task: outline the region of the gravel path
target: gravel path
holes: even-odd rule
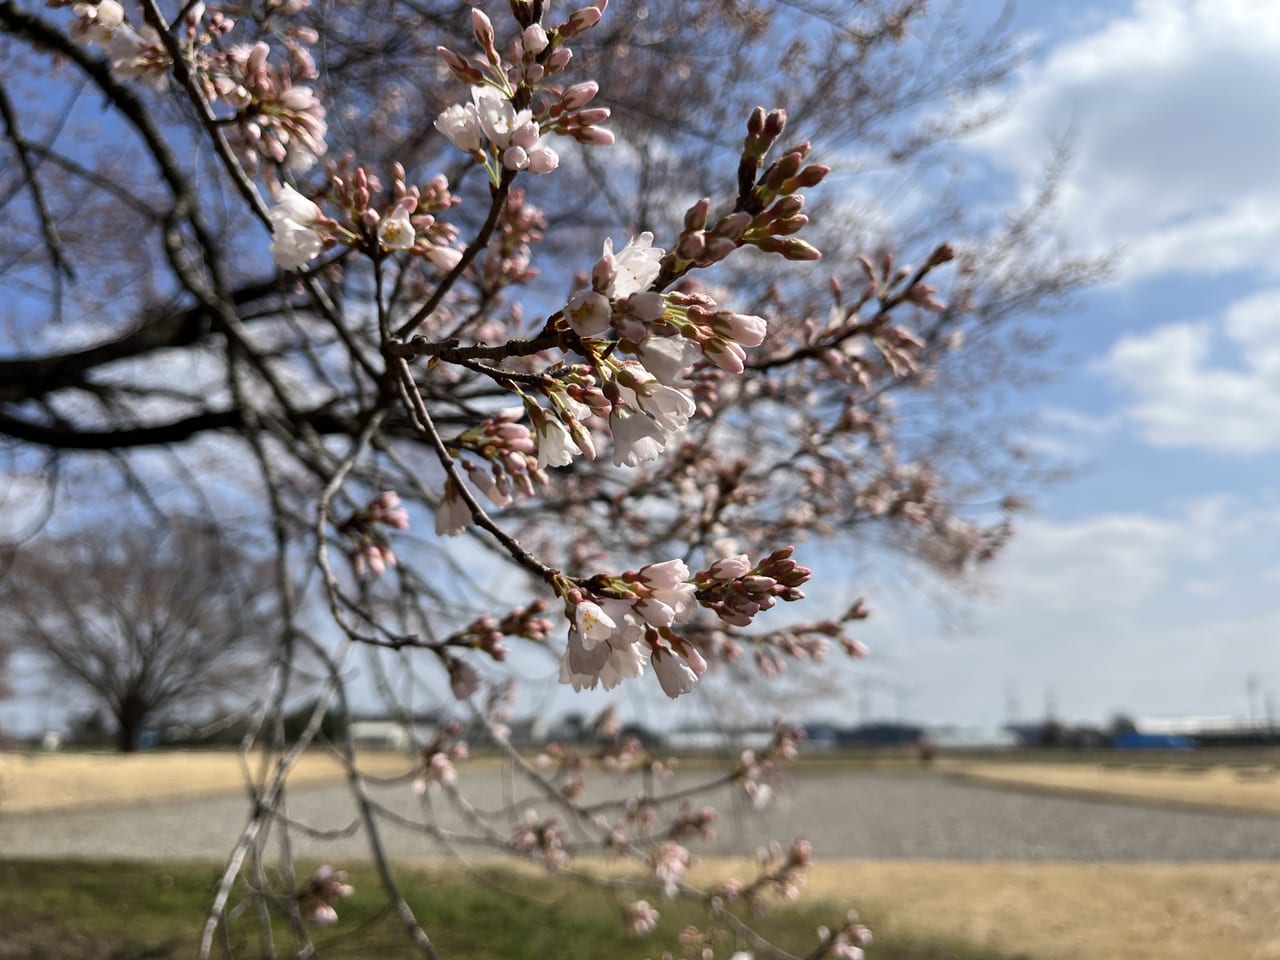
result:
[[[792,778],[764,813],[749,812],[728,789],[710,799],[722,810],[717,841],[693,846],[696,853],[749,854],[771,837],[787,842],[799,834],[811,840],[818,856],[984,860],[1181,861],[1280,860],[1280,818],[1250,814],[1185,811],[1137,804],[1030,794],[951,780],[937,774],[845,773],[806,771]],[[208,798],[98,811],[0,816],[0,857],[69,857],[143,859],[224,859],[245,821],[248,807],[242,796]],[[290,816],[311,826],[331,831],[354,822],[354,804],[343,786],[301,788],[290,793]],[[295,834],[295,851],[299,856],[339,860],[366,858],[366,840],[358,833],[322,841]],[[433,857],[444,852],[428,837],[388,821],[383,835],[387,848],[397,858]],[[468,794],[481,809],[502,807],[509,788],[494,769],[467,772]],[[406,785],[374,788],[374,798],[403,815],[421,815],[421,809]],[[438,798],[434,803],[441,826],[466,829]]]

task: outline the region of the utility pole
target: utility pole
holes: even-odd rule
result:
[[[1006,724],[1009,728],[1016,726],[1020,720],[1020,705],[1016,686],[1013,681],[1007,681],[1005,687],[1005,704]]]

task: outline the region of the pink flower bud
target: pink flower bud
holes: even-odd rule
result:
[[[537,146],[529,151],[528,172],[535,174],[547,174],[557,169],[559,162],[559,156],[552,148],[544,146]]]
[[[573,12],[570,17],[568,23],[572,35],[576,35],[594,27],[601,20],[601,10],[594,7],[584,7]]]
[[[711,204],[710,198],[702,198],[687,210],[684,219],[684,230],[690,232],[703,230],[706,226]],[[748,223],[750,218],[748,214]]]
[[[492,23],[488,16],[481,10],[472,7],[471,14],[471,23],[474,35],[479,45],[487,50],[494,45],[494,31]]]
[[[587,127],[573,130],[571,135],[579,142],[588,145],[606,146],[611,145],[615,142],[614,134],[609,130],[597,127]]]
[[[598,94],[599,86],[595,81],[587,81],[572,86],[565,90],[560,102],[562,107],[567,111],[577,111],[593,99]],[[590,125],[590,121],[584,121],[584,125]]]
[[[598,107],[580,111],[575,118],[576,122],[582,127],[589,127],[601,123],[610,118],[611,114],[611,109],[607,107]]]
[[[522,43],[527,54],[534,56],[544,51],[549,44],[549,39],[545,29],[540,23],[534,23],[524,29],[522,36]]]

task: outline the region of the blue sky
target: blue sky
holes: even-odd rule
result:
[[[970,606],[962,628],[942,632],[912,596],[882,597],[864,635],[892,664],[882,669],[915,689],[912,709],[923,719],[994,724],[1004,718],[1007,691],[1014,690],[1024,718],[1042,714],[1047,693],[1063,718],[1103,720],[1112,712],[1247,714],[1247,675],[1280,694],[1280,299],[1280,6],[1266,3],[1153,0],[1137,3],[1023,4],[1014,25],[1038,39],[1037,54],[1004,91],[1007,106],[999,120],[961,145],[965,158],[981,175],[981,194],[1015,198],[1032,190],[1054,141],[1069,133],[1075,158],[1063,181],[1061,227],[1075,250],[1116,254],[1114,279],[1082,297],[1078,308],[1056,322],[1055,382],[1027,392],[1020,402],[1042,414],[1034,441],[1078,464],[1074,478],[1040,491],[1011,548],[986,576],[987,596]]]
[[[959,147],[975,198],[1011,204],[1034,189],[1054,142],[1070,133],[1075,158],[1063,181],[1060,226],[1074,250],[1116,254],[1114,278],[1080,297],[1076,309],[1055,321],[1058,339],[1049,357],[1058,378],[1021,394],[1017,402],[1040,413],[1041,425],[1029,440],[1078,465],[1074,478],[1039,491],[1008,552],[988,571],[976,596],[941,613],[912,589],[878,586],[868,592],[876,616],[860,632],[875,654],[869,664],[841,672],[853,684],[859,671],[909,690],[908,712],[921,721],[994,725],[1004,720],[1011,691],[1023,718],[1041,716],[1048,696],[1064,719],[1104,721],[1112,712],[1246,714],[1249,675],[1280,697],[1280,342],[1280,79],[1280,4],[1243,0],[1149,0],[1133,3],[1023,3],[1013,27],[1035,38],[1037,53],[1002,91],[1001,117]],[[524,708],[590,710],[598,702],[559,691]],[[641,689],[622,696],[628,712],[656,720],[660,709]],[[991,22],[1001,5],[985,1],[964,6],[975,24]],[[821,709],[834,720],[852,716],[849,698]],[[896,703],[883,692],[872,701],[875,714],[891,715]],[[841,604],[852,598],[830,584],[818,586]],[[699,707],[682,705],[676,716],[697,715]],[[19,716],[11,703],[0,720]]]

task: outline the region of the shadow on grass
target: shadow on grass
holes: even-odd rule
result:
[[[155,864],[49,861],[0,862],[0,960],[184,960],[194,956],[198,935],[219,870],[208,864]],[[470,960],[634,960],[679,953],[678,934],[687,923],[706,927],[706,915],[694,904],[664,901],[655,904],[662,914],[657,931],[642,939],[626,935],[621,920],[622,905],[638,895],[613,895],[555,876],[497,869],[484,871],[483,881],[464,876],[455,865],[436,870],[406,870],[402,890],[443,957]],[[341,920],[335,927],[312,931],[320,957],[342,959],[416,957],[369,870],[353,870],[356,894],[338,904]],[[779,907],[753,925],[777,944],[802,957],[812,950],[819,924],[838,925],[843,913],[831,904],[804,904]],[[902,936],[876,940],[870,960],[1015,960],[988,950]],[[215,956],[260,957],[258,913],[242,886],[232,898],[226,936],[220,939]],[[272,909],[281,956],[292,956],[290,933],[277,904]],[[729,938],[716,946],[721,959],[744,947]],[[876,916],[863,917],[875,929]]]

